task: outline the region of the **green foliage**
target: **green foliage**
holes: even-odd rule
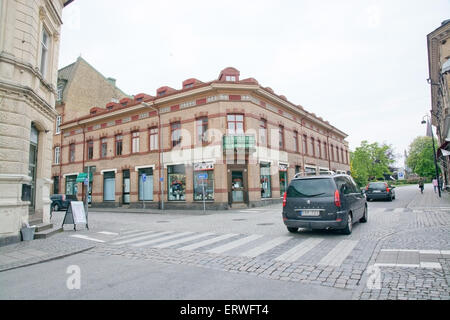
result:
[[[375,179],[378,177],[383,177],[383,174],[392,174],[388,166],[395,162],[394,152],[391,146],[385,144],[379,145],[377,142],[370,144],[366,141],[362,141],[360,146],[356,148],[354,152],[351,152],[350,157],[351,159],[350,168],[352,176],[360,187],[365,186],[369,180]]]
[[[410,144],[408,154],[406,161],[407,166],[415,173],[422,177],[430,178],[436,176],[436,173],[434,161],[434,156],[432,142],[433,144],[431,137],[425,136],[421,136],[423,137],[418,137]],[[438,168],[439,172],[440,170],[439,166]],[[435,144],[437,143],[435,139]]]

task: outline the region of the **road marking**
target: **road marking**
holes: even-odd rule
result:
[[[100,231],[102,232],[96,232],[98,233],[108,235],[120,235],[118,233],[105,231]]]
[[[138,237],[127,238],[127,240],[117,241],[112,242],[113,245],[117,245],[129,243],[147,239],[152,238],[159,237],[159,236],[171,233],[173,233],[173,231],[168,231],[164,232],[160,232],[156,234],[149,234],[144,236]],[[153,231],[152,233],[154,233]]]
[[[443,255],[450,255],[450,250],[442,250],[439,252]]]
[[[180,237],[191,234],[195,233],[193,232],[185,232],[181,233],[178,233],[169,235],[164,237],[137,243],[131,245],[135,247],[140,247],[155,243],[163,241],[168,240],[175,238]]]
[[[413,268],[425,268],[438,269],[442,269],[442,265],[441,267],[440,263],[430,262],[420,262],[420,264],[407,264],[387,263],[375,263],[374,266],[377,267],[394,267]]]
[[[174,240],[169,242],[167,242],[157,245],[156,245],[152,247],[159,248],[165,248],[176,245],[193,240],[205,237],[210,235],[214,235],[214,233],[208,232],[209,233],[204,233],[191,236],[186,238]]]
[[[418,252],[418,250],[406,249],[381,249],[381,251],[386,252]]]
[[[420,267],[423,268],[427,268],[442,269],[442,267],[440,263],[432,262],[420,262]]]
[[[177,249],[180,250],[192,250],[209,245],[235,236],[238,234],[225,234],[220,236],[202,241],[198,243],[196,243],[179,248]]]
[[[98,239],[89,237],[84,235],[71,235],[71,237],[79,238],[92,241],[104,243],[106,241]]]
[[[208,250],[205,252],[212,253],[217,253],[217,254],[225,252],[245,244],[249,242],[253,241],[262,237],[262,235],[250,235],[250,236],[236,240],[218,247]]]
[[[342,263],[356,246],[358,242],[359,241],[349,240],[342,240],[324,257],[322,259],[318,264],[320,265],[339,266],[342,264]]]
[[[292,248],[276,258],[273,260],[280,261],[293,262],[299,258],[304,255],[324,240],[325,239],[317,238],[310,238],[304,241],[303,241],[298,245]]]
[[[251,257],[255,257],[279,245],[286,242],[291,239],[292,239],[292,237],[286,236],[282,236],[268,241],[262,245],[249,250],[241,254],[241,256]]]
[[[404,208],[395,208],[394,211],[395,213],[399,213],[404,211]]]
[[[439,254],[440,256],[441,252],[440,250],[419,250],[419,253],[422,254]]]
[[[152,230],[154,231],[141,231],[137,233],[130,235],[130,234],[125,236],[121,236],[115,239],[115,241],[119,241],[127,239],[135,238],[135,237],[147,235],[161,233],[161,231],[156,231]]]

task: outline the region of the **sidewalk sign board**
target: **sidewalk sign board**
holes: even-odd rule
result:
[[[87,221],[86,214],[83,201],[72,201],[67,209],[64,217],[62,226],[64,226],[64,224],[72,224],[74,225],[74,229],[76,232],[76,225],[79,224],[85,224],[87,229],[89,229]]]

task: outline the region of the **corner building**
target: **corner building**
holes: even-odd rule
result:
[[[218,79],[205,83],[193,78],[183,81],[182,89],[178,90],[165,86],[158,89],[155,96],[143,94],[107,104],[105,108],[93,107],[88,115],[61,124],[62,137],[60,163],[53,166],[54,177],[61,173],[61,184],[67,194],[77,194],[79,199],[89,192],[88,199],[93,207],[113,207],[118,206],[154,208],[179,208],[202,209],[204,201],[207,209],[221,209],[260,206],[280,201],[290,179],[300,172],[315,175],[331,170],[337,172],[349,172],[349,160],[347,135],[321,118],[288,101],[284,96],[275,94],[271,88],[262,86],[253,78],[241,80],[239,71],[234,68],[227,68],[221,71]],[[77,173],[87,172],[87,167],[92,173],[88,187],[76,182]]]

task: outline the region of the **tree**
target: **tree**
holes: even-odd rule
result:
[[[368,181],[379,178],[382,179],[384,174],[393,174],[388,167],[395,162],[395,156],[391,145],[384,143],[380,146],[377,142],[370,144],[366,141],[362,141],[360,146],[355,149],[355,151],[350,153],[351,159],[350,167],[352,176],[360,187],[366,185]]]
[[[406,161],[407,166],[415,173],[422,177],[426,177],[430,178],[436,176],[436,171],[434,162],[433,143],[432,138],[427,136],[422,136],[415,138],[409,147],[408,155]],[[435,144],[437,143],[435,139]]]

